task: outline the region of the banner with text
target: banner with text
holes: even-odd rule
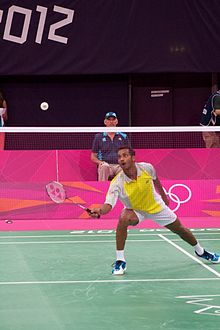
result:
[[[218,72],[220,65],[219,49],[220,45],[219,34],[219,25],[220,9],[218,1],[188,0],[181,1],[171,0],[167,1],[143,0],[80,0],[50,0],[46,1],[12,0],[1,0],[0,7],[0,44],[1,48],[0,57],[0,75],[20,74],[24,75],[45,75],[56,74],[60,75],[79,74],[132,73],[171,72]]]

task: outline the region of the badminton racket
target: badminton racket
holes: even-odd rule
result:
[[[59,182],[55,181],[52,181],[45,186],[46,191],[48,195],[52,201],[58,204],[60,204],[64,203],[65,200],[69,200],[75,205],[79,207],[85,211],[90,215],[95,214],[91,211],[92,210],[88,208],[79,203],[74,203],[71,199],[67,197],[66,192],[63,185]],[[100,218],[100,215],[97,215],[97,218]]]

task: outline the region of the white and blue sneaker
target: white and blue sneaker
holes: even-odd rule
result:
[[[204,249],[204,253],[201,255],[199,255],[195,250],[196,255],[199,257],[212,262],[213,263],[220,263],[220,256],[218,254],[209,252],[205,250]]]
[[[114,262],[112,266],[113,266],[112,271],[112,275],[123,275],[125,273],[126,267],[126,263],[125,261],[117,260],[118,261]]]

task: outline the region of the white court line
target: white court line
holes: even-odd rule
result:
[[[92,234],[94,233],[88,234],[78,234],[54,235],[15,235],[1,236],[0,234],[0,239],[17,238],[46,238],[73,237],[115,237],[115,232],[111,234]],[[153,233],[149,232],[150,233],[138,233],[134,234],[132,233],[128,233],[129,237],[132,236],[158,236],[158,231],[157,233]],[[220,235],[220,232],[202,232],[198,231],[197,234],[202,235]],[[162,234],[168,236],[176,236],[176,233],[166,232]]]
[[[138,283],[144,282],[142,283],[149,282],[177,282],[184,281],[182,282],[189,281],[216,281],[220,280],[219,278],[189,278],[169,279],[120,279],[118,277],[111,280],[70,280],[64,281],[66,280],[58,281],[16,281],[0,282],[0,285],[25,285],[46,284],[77,284],[98,283],[125,283],[140,282]]]
[[[115,239],[113,240],[85,240],[87,241],[81,240],[74,240],[68,241],[70,240],[56,241],[57,240],[51,241],[22,241],[24,242],[18,241],[8,241],[0,242],[0,245],[16,245],[35,244],[77,244],[86,243],[84,244],[93,243],[115,243]],[[138,242],[164,242],[160,239],[128,239],[127,242],[133,242],[131,243]],[[220,239],[208,238],[206,239],[200,239],[200,241],[219,241]],[[177,238],[177,239],[170,240],[170,242],[181,242],[182,240]],[[164,236],[160,234],[156,236]]]
[[[24,244],[67,244],[65,243],[70,244],[91,243],[115,243],[115,240],[88,240],[84,241],[80,240],[76,241],[72,240],[73,241],[68,241],[62,240],[64,241],[28,241],[20,242],[16,241],[8,242],[0,242],[0,245],[15,244],[21,245]],[[148,240],[128,240],[128,242],[164,242],[160,240],[162,239],[152,239]]]
[[[195,257],[179,246],[172,241],[167,238],[161,234],[157,235],[162,238],[164,240],[189,257],[201,265],[208,270],[214,274],[218,277],[220,278],[220,273],[216,271],[207,265],[206,264],[196,257]]]
[[[184,296],[178,296],[175,298],[200,298],[209,297],[207,298],[212,297],[219,297],[220,295],[220,294],[216,294],[212,295],[211,294],[207,295],[198,295]]]
[[[10,241],[0,242],[0,245],[18,245],[37,244],[79,244],[83,243],[87,244],[94,243],[115,243],[115,240],[85,240],[87,241],[79,240],[73,240],[71,241],[67,240],[59,241],[53,240],[55,241],[22,241],[24,242],[18,241]],[[140,242],[140,243],[145,242],[164,242],[160,239],[138,239],[136,240],[128,239],[127,242],[137,243]],[[212,241],[216,240],[219,241],[220,239],[215,239],[209,238],[211,239],[200,239],[200,241]],[[175,242],[180,242],[183,240],[179,239],[173,239],[172,242],[177,241]]]
[[[199,238],[199,241],[219,241],[220,239],[220,238]],[[173,239],[173,241],[174,241],[174,240]]]

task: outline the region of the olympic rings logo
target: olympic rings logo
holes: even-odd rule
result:
[[[183,184],[173,184],[169,189],[167,192],[165,188],[163,188],[166,194],[170,199],[172,201],[175,203],[176,203],[176,207],[173,210],[174,212],[178,210],[181,204],[187,203],[191,198],[192,196],[192,192],[190,188],[187,185]],[[175,190],[179,188],[184,189],[187,194],[186,198],[185,199],[181,199],[177,194]]]

